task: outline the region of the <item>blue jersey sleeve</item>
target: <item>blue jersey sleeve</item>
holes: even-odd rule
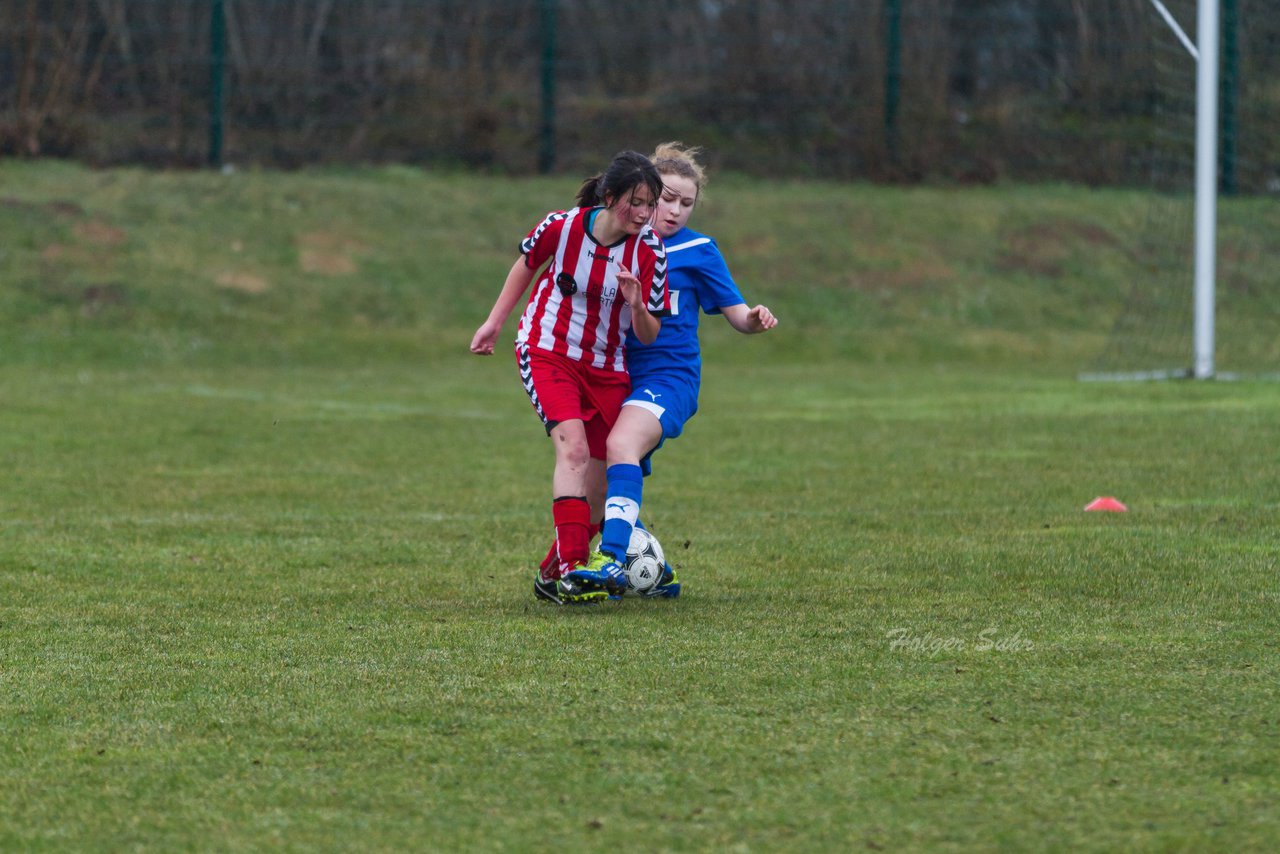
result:
[[[694,278],[696,284],[697,300],[702,311],[707,314],[719,314],[722,307],[741,304],[745,301],[736,284],[718,247],[713,239],[707,244],[699,248],[696,270],[697,274]]]

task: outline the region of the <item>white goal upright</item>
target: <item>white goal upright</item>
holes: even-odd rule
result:
[[[1192,314],[1192,352],[1183,357],[1190,359],[1190,367],[1149,367],[1081,374],[1081,380],[1135,380],[1186,377],[1209,379],[1218,375],[1215,358],[1218,162],[1218,124],[1220,0],[1197,0],[1195,41],[1190,38],[1175,14],[1160,0],[1150,0],[1153,9],[1185,52],[1184,61],[1195,64],[1195,87],[1193,259],[1190,291]],[[1157,227],[1167,232],[1172,221],[1176,230],[1176,218],[1165,215]],[[1131,309],[1140,313],[1145,307]]]
[[[1195,206],[1194,346],[1194,378],[1207,379],[1215,376],[1215,298],[1217,191],[1217,157],[1220,14],[1219,0],[1198,0],[1197,55]]]

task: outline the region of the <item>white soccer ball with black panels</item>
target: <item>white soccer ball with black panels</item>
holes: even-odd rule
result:
[[[653,534],[636,526],[633,530],[630,540],[624,568],[628,584],[627,595],[642,595],[652,590],[661,580],[665,563],[665,558],[661,545]]]

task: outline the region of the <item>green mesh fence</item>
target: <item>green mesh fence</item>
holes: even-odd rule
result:
[[[1153,31],[1162,25],[1148,0],[813,0],[806,2],[703,0],[12,0],[0,5],[0,154],[77,157],[95,163],[203,164],[210,161],[287,167],[324,162],[397,162],[445,164],[523,173],[541,169],[580,172],[621,147],[645,148],[660,138],[680,138],[706,146],[718,167],[758,174],[901,180],[1058,180],[1146,185],[1155,166],[1149,152],[1163,86]],[[1234,138],[1240,151],[1280,130],[1273,107],[1280,67],[1277,0],[1223,0],[1235,6]],[[1278,172],[1274,151],[1234,172],[1241,192],[1263,192]]]

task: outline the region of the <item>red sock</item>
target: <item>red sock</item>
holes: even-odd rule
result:
[[[556,540],[553,538],[549,549],[546,555],[539,565],[539,568],[542,573],[544,578],[548,577],[548,572],[553,566],[557,566],[559,562],[557,544]]]
[[[553,517],[556,534],[556,549],[561,567],[584,565],[588,562],[590,537],[590,506],[584,497],[560,497],[553,500]]]
[[[559,566],[559,556],[556,539],[553,539],[546,555],[538,567],[545,577],[551,574],[551,570]],[[601,526],[599,522],[592,522],[588,527],[588,544],[592,539],[599,534]]]

